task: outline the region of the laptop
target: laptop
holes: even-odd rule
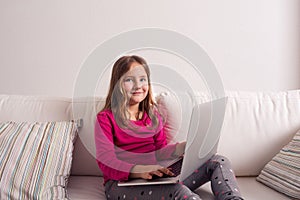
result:
[[[221,130],[223,123],[227,101],[227,97],[223,97],[209,102],[195,105],[193,108],[187,136],[187,142],[184,156],[171,161],[165,161],[164,163],[160,163],[163,167],[171,168],[171,171],[176,175],[171,177],[156,177],[150,180],[142,179],[132,179],[125,181],[119,181],[118,186],[150,185],[165,184],[174,184],[184,180],[197,169],[207,161],[215,154],[217,153],[217,149]]]

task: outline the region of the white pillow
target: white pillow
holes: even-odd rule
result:
[[[156,99],[159,110],[163,117],[164,121],[164,131],[166,134],[168,144],[169,143],[173,143],[175,142],[175,138],[178,132],[179,132],[181,120],[181,112],[180,105],[175,96],[170,93],[164,92],[157,96]]]

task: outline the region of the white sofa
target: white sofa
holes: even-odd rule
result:
[[[257,200],[264,199],[285,200],[290,198],[269,188],[262,184],[256,181],[256,177],[260,172],[266,163],[270,161],[274,155],[278,153],[281,148],[291,140],[293,136],[300,127],[300,90],[283,92],[244,92],[230,91],[226,92],[228,100],[223,127],[222,129],[218,153],[228,157],[231,161],[236,174],[241,191],[246,200]],[[93,138],[93,130],[95,115],[103,105],[104,100],[101,98],[76,98],[78,99],[55,97],[29,96],[5,95],[0,95],[0,122],[7,121],[28,121],[32,122],[39,121],[60,121],[83,118],[83,125],[79,131],[79,137],[75,143],[71,173],[67,187],[67,191],[70,199],[78,200],[81,199],[94,200],[105,199],[103,187],[101,173],[95,161],[94,154],[95,150]],[[196,190],[203,199],[214,199],[211,192],[209,183]],[[170,112],[177,112],[174,107],[172,100],[168,100],[168,94],[163,96],[165,105]],[[208,100],[207,95],[199,95],[197,98],[200,103]],[[186,106],[189,110],[191,106],[186,102]],[[181,130],[187,130],[182,125]],[[182,135],[177,138],[182,139]]]

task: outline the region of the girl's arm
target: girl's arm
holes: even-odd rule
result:
[[[134,165],[120,160],[117,157],[115,153],[115,146],[113,140],[113,136],[112,131],[113,133],[112,125],[110,120],[106,113],[101,113],[97,115],[97,119],[95,125],[95,137],[96,153],[96,157],[98,165],[101,170],[106,178],[116,180],[127,180],[129,176],[131,170]]]

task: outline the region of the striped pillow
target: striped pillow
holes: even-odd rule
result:
[[[300,129],[294,137],[291,142],[287,145],[266,165],[257,178],[258,181],[278,191],[296,199],[300,199]]]
[[[63,199],[67,198],[66,186],[70,171],[72,158],[73,144],[77,135],[78,126],[76,122],[71,121],[69,122],[57,122],[33,123],[23,122],[19,123],[13,122],[4,122],[0,123],[0,194],[1,200],[6,199]]]

